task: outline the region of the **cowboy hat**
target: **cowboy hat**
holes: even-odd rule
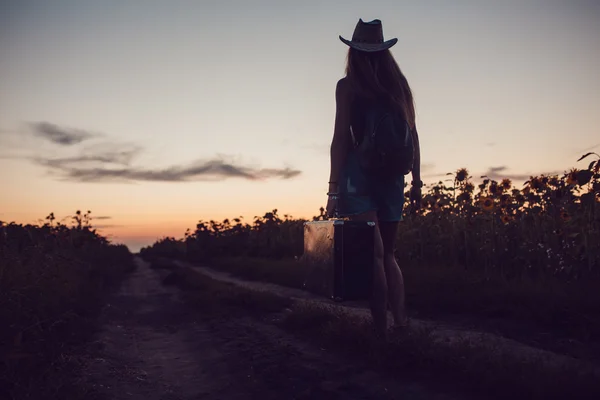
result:
[[[377,19],[369,22],[365,22],[361,19],[359,19],[354,31],[351,42],[340,35],[339,37],[342,42],[351,47],[357,50],[367,52],[375,52],[385,50],[390,48],[397,43],[397,37],[386,41],[383,40],[383,30],[381,21]]]

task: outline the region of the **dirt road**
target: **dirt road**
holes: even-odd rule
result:
[[[454,324],[431,320],[412,318],[411,323],[412,328],[424,328],[431,331],[432,337],[443,343],[470,343],[474,345],[481,345],[495,349],[499,356],[503,356],[521,359],[523,361],[536,360],[543,363],[550,368],[559,368],[568,365],[575,369],[582,368],[593,368],[596,374],[600,377],[600,368],[586,361],[531,345],[528,343],[508,338],[498,334],[455,323]],[[181,261],[172,261],[177,265],[184,267],[192,267],[197,271],[214,279],[255,291],[264,291],[288,298],[307,301],[316,304],[341,308],[355,315],[370,318],[370,313],[366,304],[355,302],[333,303],[329,300],[306,291],[266,282],[247,280],[234,276],[226,272],[216,270],[205,266],[195,265]],[[391,313],[388,320],[391,321]]]
[[[205,318],[182,302],[177,288],[163,286],[157,272],[138,259],[138,269],[128,277],[120,290],[111,297],[101,316],[101,329],[85,361],[82,372],[83,382],[90,390],[89,399],[142,399],[146,400],[205,399],[449,399],[455,397],[416,383],[391,381],[366,368],[341,359],[326,351],[301,342],[263,320],[248,318]]]

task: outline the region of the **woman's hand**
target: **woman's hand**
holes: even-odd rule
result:
[[[409,194],[409,198],[411,206],[411,209],[415,211],[419,210],[421,208],[422,194],[422,190],[421,188],[422,182],[418,181],[416,185],[413,181]]]
[[[326,207],[326,214],[328,218],[334,218],[336,213],[338,203],[338,199],[337,195],[329,195]]]
[[[336,212],[338,204],[338,187],[337,182],[332,181],[329,183],[328,194],[328,199],[326,207],[326,215],[329,219],[335,217]]]

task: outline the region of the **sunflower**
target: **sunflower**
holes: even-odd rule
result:
[[[472,193],[474,190],[474,186],[471,182],[467,182],[464,186],[464,191],[468,193]]]
[[[577,182],[577,178],[578,170],[576,169],[572,169],[567,175],[566,180],[568,185],[575,185]]]
[[[510,179],[506,178],[501,181],[501,185],[504,190],[508,190],[512,187],[512,183]]]
[[[493,195],[495,195],[499,193],[499,187],[497,182],[495,181],[491,181],[489,188],[489,192]]]
[[[567,211],[563,210],[560,214],[561,219],[566,222],[570,221],[571,217]]]
[[[463,192],[457,196],[457,201],[464,203],[470,202],[471,198],[471,194],[468,192]]]
[[[503,194],[500,198],[500,202],[501,206],[505,207],[509,204],[511,197],[511,196],[507,194]]]
[[[507,224],[513,219],[508,215],[503,215],[501,218],[502,223]]]
[[[535,190],[540,189],[542,185],[540,178],[536,177],[532,177],[530,181],[530,187]]]
[[[493,210],[494,206],[494,202],[492,198],[488,197],[481,197],[479,201],[480,203],[481,208],[485,211],[489,211]]]
[[[466,168],[462,168],[458,170],[456,174],[456,180],[460,182],[464,181],[468,176],[468,172]]]

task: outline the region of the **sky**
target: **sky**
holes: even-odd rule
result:
[[[329,148],[333,131],[336,81],[343,77],[347,48],[337,36],[351,37],[357,20],[382,19],[385,38],[399,38],[391,50],[411,86],[415,99],[425,183],[434,183],[463,166],[475,177],[511,178],[518,185],[534,174],[559,173],[574,167],[583,151],[600,150],[600,2],[595,0],[450,1],[350,0],[341,1],[229,0],[210,1],[94,0],[0,0],[0,220],[34,224],[52,211],[60,220],[79,210],[91,210],[99,230],[116,242],[126,244],[134,251],[164,236],[180,237],[200,220],[244,217],[246,221],[273,209],[295,217],[312,217],[325,202],[329,172]]]

